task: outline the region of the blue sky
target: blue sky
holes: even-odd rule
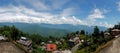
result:
[[[65,24],[80,25],[84,25],[93,26],[97,25],[100,26],[111,27],[119,22],[120,22],[120,0],[0,0],[0,21],[1,23],[5,22],[9,22],[14,23],[14,22],[27,23],[39,23],[56,24]]]

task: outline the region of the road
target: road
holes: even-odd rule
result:
[[[72,53],[75,53],[79,46],[80,45],[82,44],[80,43],[79,43],[76,45],[71,49]]]
[[[101,50],[99,53],[120,53],[120,37],[117,38],[113,41],[111,45]]]

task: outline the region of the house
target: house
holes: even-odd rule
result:
[[[5,40],[7,40],[7,38],[3,36],[0,36],[0,41]]]
[[[47,44],[46,46],[46,50],[49,52],[55,51],[57,48],[56,44]]]
[[[62,53],[71,53],[73,52],[69,50],[66,50],[62,51]]]
[[[66,40],[62,38],[59,40],[63,42]]]
[[[120,34],[120,30],[118,29],[113,29],[112,31],[112,35],[115,36],[119,35]]]
[[[45,42],[41,42],[40,44],[40,48],[43,50],[47,49],[46,48],[46,43]]]
[[[51,40],[49,40],[48,43],[53,43],[53,41]]]
[[[32,40],[29,40],[25,37],[21,37],[20,39],[16,41],[18,43],[22,45],[28,50],[32,49]]]
[[[110,36],[110,33],[106,32],[104,34],[104,38],[106,38]]]
[[[44,46],[40,46],[41,50],[45,50],[46,48],[46,46],[42,45]]]
[[[73,38],[75,44],[81,43],[80,42],[80,41],[79,37],[74,37],[76,38]]]
[[[54,51],[51,53],[73,53],[69,50],[60,50],[62,51],[57,50],[59,51]]]
[[[43,46],[41,45],[46,45],[46,43],[45,42],[41,42],[40,45]]]
[[[69,39],[68,45],[69,47],[73,47],[75,44],[73,39]]]
[[[59,41],[55,41],[55,44],[60,45],[58,44],[63,44]]]

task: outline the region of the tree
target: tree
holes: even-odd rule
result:
[[[85,31],[83,30],[81,30],[80,34],[85,35]]]
[[[11,37],[13,40],[17,40],[17,39],[19,36],[19,30],[13,25],[11,28]]]
[[[94,37],[98,37],[99,35],[99,28],[96,26],[95,26],[93,35]]]
[[[55,37],[51,36],[49,36],[49,40],[55,41]]]
[[[6,36],[4,37],[7,37],[10,41],[11,39],[11,35],[9,31],[3,31],[2,34]]]
[[[39,43],[43,41],[43,37],[37,34],[33,34],[29,37],[32,39],[32,42],[33,40],[35,44],[41,44]]]
[[[100,33],[101,38],[102,37],[104,37],[104,32],[102,30]]]
[[[79,34],[81,32],[77,31],[76,30],[76,34]]]

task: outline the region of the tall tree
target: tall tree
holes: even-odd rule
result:
[[[80,34],[85,35],[85,31],[83,30],[81,30]]]
[[[12,25],[11,30],[12,39],[15,40],[19,37],[19,31],[14,25],[13,27]]]
[[[114,27],[112,28],[116,29],[120,29],[120,21],[118,24],[114,25]]]
[[[76,34],[79,34],[81,32],[77,31],[76,30]]]
[[[95,25],[93,36],[97,37],[98,35],[99,37],[99,28],[96,26]]]
[[[100,33],[101,38],[102,37],[104,37],[104,32],[102,30]]]

